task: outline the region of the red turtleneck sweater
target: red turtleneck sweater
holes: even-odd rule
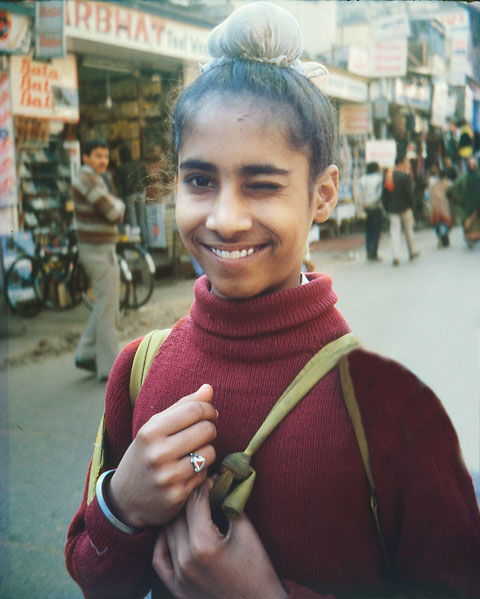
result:
[[[312,275],[310,284],[246,301],[231,301],[212,296],[206,276],[195,283],[195,301],[188,316],[180,321],[160,348],[138,398],[132,418],[127,389],[131,365],[139,340],[124,348],[112,370],[106,393],[106,423],[111,467],[115,467],[141,426],[153,415],[208,382],[214,389],[213,403],[219,413],[215,446],[218,461],[211,470],[212,475],[226,454],[244,449],[279,396],[306,362],[327,343],[350,330],[334,305],[337,299],[327,275]],[[336,369],[327,375],[276,429],[252,460],[258,476],[246,510],[265,546],[276,570],[293,596],[299,599],[357,593],[367,597],[385,593],[380,543],[369,508],[369,492],[355,436],[342,397],[338,373]],[[401,365],[360,349],[349,354],[350,368],[368,439],[383,528],[398,580],[413,588],[439,588],[473,597],[480,594],[480,518],[472,484],[461,458],[457,438],[446,413],[432,391]],[[150,567],[156,531],[151,529],[132,537],[115,530],[100,512],[96,497],[87,508],[85,496],[68,532],[67,567],[88,598],[141,598],[154,581],[154,597],[162,597]]]

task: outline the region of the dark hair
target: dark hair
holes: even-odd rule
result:
[[[279,115],[283,118],[286,140],[295,148],[309,148],[310,176],[313,181],[327,166],[335,161],[337,135],[333,108],[326,96],[306,77],[292,68],[275,66],[271,64],[241,59],[232,59],[210,68],[204,72],[188,87],[181,93],[173,114],[175,152],[180,150],[185,135],[208,96],[215,94],[225,99],[233,97],[251,96],[256,99],[262,99],[275,117]]]
[[[395,165],[397,166],[403,163],[406,159],[406,154],[404,153],[400,154],[397,154],[395,161]]]
[[[370,174],[374,173],[379,172],[380,168],[378,163],[376,162],[371,162],[367,164],[366,170],[366,174]]]
[[[456,167],[450,166],[445,169],[445,175],[449,180],[453,181],[455,180],[457,176],[457,172],[455,168]]]
[[[83,146],[83,148],[82,155],[86,155],[89,156],[92,152],[94,150],[99,147],[102,148],[109,149],[107,142],[101,139],[94,139],[89,141]]]
[[[125,145],[120,147],[119,151],[119,155],[122,163],[124,163],[128,162],[132,160],[132,156],[130,148],[128,145]]]

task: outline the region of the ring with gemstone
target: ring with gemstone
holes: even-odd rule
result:
[[[195,473],[197,473],[197,474],[201,472],[205,465],[206,461],[204,457],[198,454],[192,453],[190,453],[190,461],[194,469]]]

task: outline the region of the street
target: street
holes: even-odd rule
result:
[[[0,372],[1,382],[8,400],[1,403],[2,415],[2,454],[8,461],[8,481],[4,477],[0,516],[2,523],[0,588],[0,596],[5,599],[81,599],[82,594],[64,568],[64,547],[68,525],[81,499],[84,482],[102,409],[105,386],[89,375],[75,369],[72,350],[37,360],[30,360]],[[480,311],[478,301],[480,294],[480,245],[467,251],[460,229],[452,231],[450,249],[438,250],[433,230],[416,232],[421,255],[417,261],[408,262],[405,246],[400,268],[392,268],[388,235],[383,236],[380,251],[383,260],[379,263],[366,263],[363,246],[349,251],[316,252],[314,247],[313,258],[317,271],[330,272],[339,298],[338,307],[364,346],[404,363],[435,391],[442,401],[458,433],[467,466],[478,484],[480,449],[479,387]],[[182,281],[169,301],[184,308],[191,299],[191,281]],[[159,325],[146,310],[140,317],[146,331]],[[168,290],[155,291],[156,301],[166,301]]]

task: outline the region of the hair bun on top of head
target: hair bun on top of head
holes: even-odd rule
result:
[[[212,30],[208,38],[208,51],[214,60],[201,66],[203,71],[227,61],[240,59],[271,64],[281,67],[292,67],[303,75],[310,78],[327,74],[327,69],[319,63],[303,63],[300,59],[303,49],[303,42],[300,27],[293,15],[283,8],[273,3],[265,1],[260,1],[240,7],[236,10],[224,21]]]

